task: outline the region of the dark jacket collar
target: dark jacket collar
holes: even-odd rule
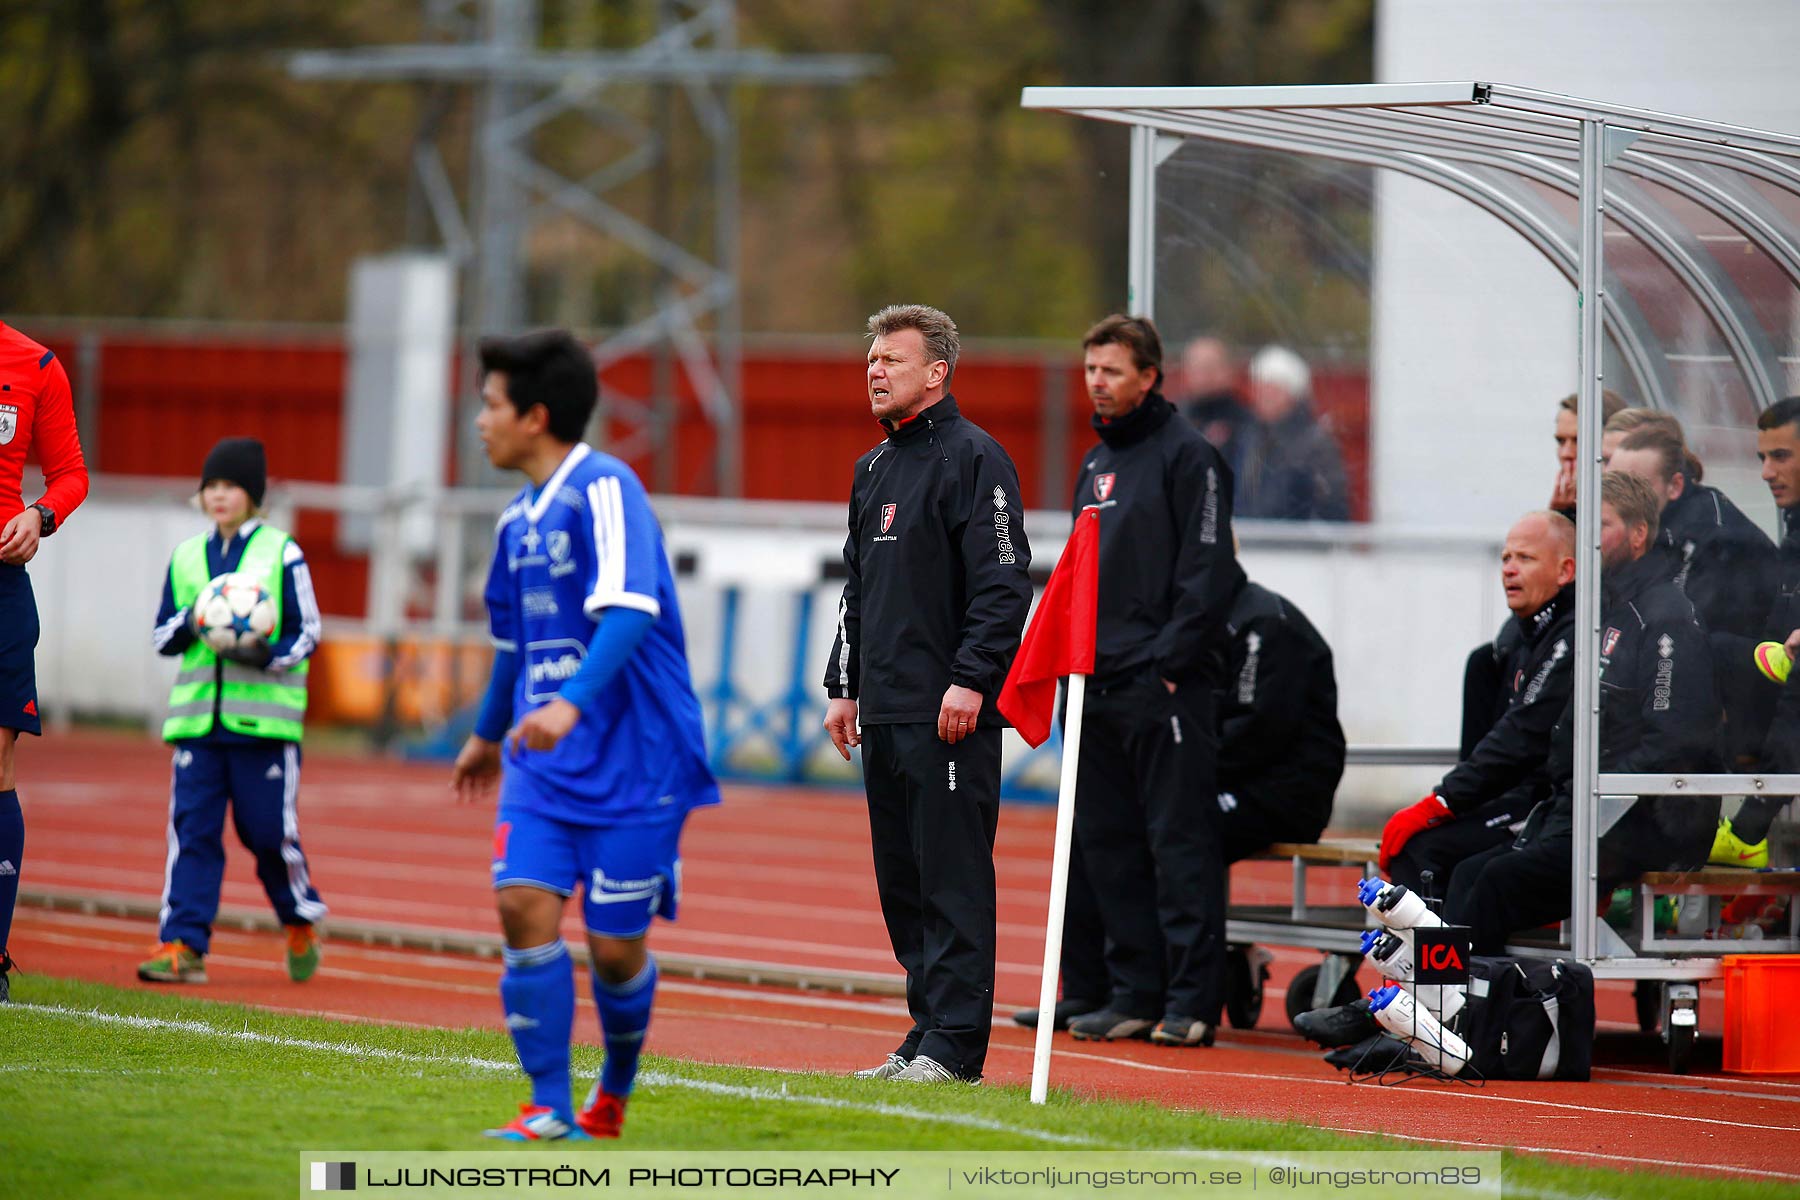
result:
[[[1535,613],[1514,617],[1527,641],[1533,641],[1554,625],[1563,614],[1572,614],[1575,602],[1573,582],[1563,587]]]
[[[1784,532],[1783,549],[1790,553],[1800,553],[1800,505],[1778,510]]]
[[[1175,413],[1175,408],[1154,388],[1136,408],[1124,416],[1109,420],[1096,415],[1090,421],[1096,433],[1107,446],[1114,449],[1122,449],[1145,439],[1161,429]]]
[[[1682,495],[1665,506],[1660,517],[1659,539],[1667,546],[1677,549],[1690,526],[1716,523],[1716,504],[1712,499],[1713,488],[1691,482],[1685,487]]]
[[[895,444],[906,444],[926,436],[936,427],[959,418],[960,413],[953,395],[946,394],[940,401],[902,421],[896,426],[890,427],[885,420],[880,422],[888,432],[888,440]]]
[[[1652,584],[1668,579],[1668,565],[1665,559],[1653,550],[1634,562],[1606,570],[1602,577],[1603,602],[1606,607],[1631,600]]]

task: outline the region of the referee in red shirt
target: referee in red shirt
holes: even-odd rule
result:
[[[88,475],[78,438],[66,372],[50,350],[0,321],[0,523],[0,668],[0,1004],[8,1001],[8,974],[14,964],[7,948],[17,894],[24,842],[23,816],[15,786],[14,749],[19,733],[41,734],[36,698],[34,653],[39,634],[38,613],[25,566],[35,556],[41,538],[49,536],[88,494]],[[36,503],[26,507],[22,494],[23,466],[33,451],[46,476],[46,491]]]

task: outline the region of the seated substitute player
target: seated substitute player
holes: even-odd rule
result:
[[[1611,470],[1603,477],[1601,493],[1602,628],[1600,665],[1599,768],[1605,774],[1675,774],[1716,769],[1715,738],[1719,709],[1708,641],[1688,599],[1668,578],[1663,563],[1647,555],[1658,534],[1658,501],[1652,489],[1637,477]],[[1550,736],[1549,767],[1555,793],[1534,809],[1518,839],[1463,860],[1451,876],[1444,916],[1449,924],[1470,926],[1473,954],[1501,954],[1510,933],[1563,919],[1571,912],[1570,880],[1573,854],[1573,698]],[[1719,809],[1718,798],[1642,796],[1598,841],[1596,872],[1603,891],[1646,870],[1691,868],[1706,861]]]
[[[1634,474],[1648,483],[1662,502],[1658,548],[1673,579],[1692,602],[1711,639],[1725,717],[1721,743],[1729,769],[1756,770],[1774,712],[1777,692],[1750,665],[1772,598],[1778,595],[1780,567],[1775,543],[1721,492],[1698,481],[1702,467],[1688,447],[1679,421],[1666,413],[1650,413],[1622,437],[1611,456],[1611,468]],[[1767,866],[1766,834],[1774,813],[1768,797],[1748,798],[1737,823],[1721,818],[1711,860],[1733,866]]]
[[[641,483],[627,465],[580,443],[599,394],[591,355],[565,330],[485,340],[479,348],[484,379],[477,429],[493,465],[522,472],[530,482],[501,514],[485,597],[496,651],[493,673],[474,731],[456,759],[451,786],[470,799],[501,777],[491,873],[506,944],[500,990],[506,1022],[533,1093],[516,1118],[487,1136],[520,1141],[619,1136],[656,990],[657,967],[645,944],[652,916],[676,917],[679,837],[689,810],[720,801],[706,758],[702,715],[691,682],[674,582],[659,527]],[[606,1051],[603,1071],[578,1115],[571,1105],[570,1048],[575,1002],[572,961],[559,930],[568,898],[579,891],[593,967],[591,981]]]
[[[1335,791],[1345,767],[1346,743],[1337,715],[1337,694],[1331,649],[1293,602],[1247,579],[1235,594],[1227,623],[1230,645],[1226,685],[1219,693],[1218,803],[1220,836],[1225,862],[1237,862],[1277,842],[1313,842],[1329,824]]]
[[[1757,451],[1762,467],[1761,475],[1777,508],[1781,531],[1772,595],[1763,598],[1770,608],[1752,636],[1713,635],[1722,677],[1730,679],[1729,689],[1736,697],[1758,692],[1757,706],[1773,709],[1754,769],[1779,773],[1800,773],[1800,670],[1792,670],[1780,685],[1754,667],[1758,640],[1781,642],[1789,659],[1800,658],[1800,396],[1790,396],[1765,409],[1758,417]],[[1729,823],[1722,822],[1715,838],[1713,860],[1751,867],[1767,866],[1769,861],[1769,829],[1790,796],[1748,796]]]
[[[1507,704],[1499,718],[1429,795],[1390,818],[1383,831],[1378,865],[1390,879],[1433,896],[1441,893],[1456,865],[1470,856],[1509,842],[1534,806],[1551,793],[1548,765],[1551,734],[1573,690],[1575,526],[1559,512],[1542,511],[1525,514],[1508,532],[1501,554],[1501,579],[1512,618],[1506,635],[1494,644],[1506,648],[1501,667]]]
[[[225,862],[223,833],[228,805],[238,837],[256,859],[258,877],[286,931],[288,973],[297,983],[312,977],[321,956],[314,925],[327,911],[313,885],[299,838],[297,804],[309,658],[318,646],[321,624],[307,564],[296,541],[257,516],[267,486],[264,446],[254,438],[226,438],[213,447],[203,465],[198,502],[216,527],[177,546],[165,577],[152,643],[161,656],[181,656],[162,736],[174,746],[167,861],[159,944],[136,972],[148,982],[205,983],[205,960],[219,903]],[[234,571],[260,579],[277,605],[275,640],[240,658],[224,659],[195,634],[192,605],[212,578]]]
[[[42,733],[36,701],[34,654],[39,632],[38,614],[26,566],[35,557],[41,538],[49,537],[88,494],[88,476],[78,439],[66,373],[50,350],[0,321],[0,516],[0,658],[0,1004],[9,1001],[9,974],[14,964],[7,947],[23,862],[25,835],[23,812],[15,786],[15,746],[20,733]],[[29,452],[43,468],[47,488],[39,500],[27,507],[21,490],[23,467]]]

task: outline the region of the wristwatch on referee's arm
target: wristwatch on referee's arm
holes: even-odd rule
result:
[[[40,537],[47,537],[54,533],[57,527],[58,519],[56,513],[46,505],[42,503],[36,503],[31,506],[40,514]]]

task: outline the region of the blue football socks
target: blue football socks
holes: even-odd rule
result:
[[[572,1122],[570,1047],[575,1006],[573,966],[565,943],[560,939],[542,946],[525,949],[506,948],[503,952],[505,968],[500,985],[506,1023],[523,1069],[533,1082],[533,1104],[552,1109],[560,1119]]]
[[[0,952],[4,952],[7,947],[18,890],[24,844],[24,825],[21,806],[15,790],[0,791]]]
[[[631,1092],[645,1035],[650,1019],[658,977],[656,960],[652,956],[636,977],[621,984],[608,984],[597,973],[592,973],[593,992],[600,1019],[606,1054],[599,1082],[602,1091],[620,1097],[628,1096]]]

